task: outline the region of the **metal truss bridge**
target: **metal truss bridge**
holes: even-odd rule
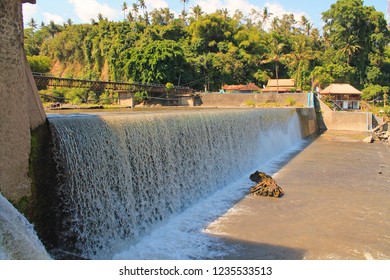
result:
[[[118,82],[106,81],[88,80],[68,78],[62,78],[50,76],[40,73],[33,73],[34,79],[38,88],[43,88],[48,86],[55,87],[82,88],[87,88],[93,91],[101,91],[106,90],[123,91],[134,92],[145,91],[149,93],[166,93],[167,91],[165,85],[159,84],[148,84],[134,83]],[[190,94],[194,93],[194,90],[188,87],[175,86],[169,93],[176,95],[186,94]]]

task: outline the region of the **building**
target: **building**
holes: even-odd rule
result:
[[[267,85],[262,91],[263,92],[270,92],[283,93],[300,92],[300,90],[297,90],[296,87],[295,79],[269,79]]]
[[[253,83],[250,83],[246,85],[226,85],[222,87],[223,92],[234,93],[249,93],[260,92],[261,89]]]
[[[348,84],[332,84],[320,91],[321,97],[325,98],[330,101],[332,101],[340,108],[344,110],[353,109],[360,109],[360,103],[362,92],[358,90],[352,86]]]

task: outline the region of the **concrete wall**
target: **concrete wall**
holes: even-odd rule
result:
[[[1,0],[0,3],[0,192],[11,201],[15,202],[19,201],[22,197],[30,195],[30,181],[28,176],[29,164],[29,158],[31,142],[30,130],[45,122],[46,117],[28,66],[23,47],[23,28],[22,5],[20,0]]]
[[[317,98],[319,104],[324,125],[325,125],[325,129],[332,130],[340,130],[363,131],[370,131],[373,127],[373,118],[372,113],[362,112],[335,111],[331,109],[321,100]]]
[[[297,111],[300,121],[301,128],[301,132],[304,137],[307,137],[317,133],[318,131],[318,127],[316,115],[316,112],[314,108],[297,108]]]
[[[332,130],[343,130],[364,131],[368,131],[372,129],[372,113],[364,112],[332,112],[327,111],[323,113],[323,118],[327,129]]]
[[[307,102],[307,94],[305,93],[282,94],[278,93],[264,94],[230,94],[226,93],[222,94],[218,93],[213,93],[211,94],[200,94],[201,102],[201,106],[214,107],[237,107],[244,106],[246,101],[253,101],[256,103],[277,103],[282,105],[287,104],[287,99],[292,98],[296,101],[297,105],[301,105],[306,106]]]

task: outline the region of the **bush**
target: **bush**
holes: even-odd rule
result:
[[[245,106],[250,107],[256,107],[256,102],[252,100],[247,100],[244,102]]]
[[[295,97],[294,99],[292,96],[289,96],[286,100],[286,105],[289,106],[294,106],[296,103]]]

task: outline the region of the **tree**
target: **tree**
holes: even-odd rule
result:
[[[268,48],[269,48],[267,53],[265,53],[265,59],[261,61],[262,64],[271,63],[273,63],[275,68],[275,75],[277,82],[277,92],[279,92],[279,65],[283,60],[284,62],[285,55],[283,52],[285,45],[284,43],[280,43],[278,37],[276,36],[272,36],[268,43]]]
[[[126,65],[126,70],[127,78],[134,81],[138,81],[144,83],[165,83],[178,81],[179,76],[184,66],[184,54],[182,49],[177,42],[170,40],[164,40],[160,41],[155,41],[142,48],[134,48],[130,50],[128,61]]]
[[[122,6],[122,10],[124,14],[124,21],[126,18],[126,14],[128,9],[128,5],[127,2],[123,2]]]
[[[267,7],[264,7],[262,15],[262,25],[265,30],[267,27],[268,22],[273,14],[269,12]]]
[[[366,75],[366,68],[370,65],[369,57],[371,52],[383,53],[384,47],[389,41],[389,32],[387,28],[383,13],[376,12],[374,8],[363,5],[363,0],[339,0],[327,11],[321,14],[325,23],[324,28],[324,35],[330,40],[330,44],[334,49],[339,50],[346,56],[348,64],[357,69],[360,86],[365,83]]]
[[[132,6],[132,10],[134,14],[135,19],[137,19],[139,10],[139,7],[137,3],[133,3]]]
[[[186,4],[189,3],[189,0],[181,0],[179,1],[183,3],[183,11],[186,11]]]
[[[201,6],[197,5],[193,7],[192,8],[192,13],[196,21],[199,20],[200,16],[201,17],[203,13]]]
[[[34,30],[37,28],[37,24],[34,19],[35,18],[31,18],[29,22],[28,21],[28,26]]]
[[[308,45],[307,38],[301,35],[297,35],[294,39],[292,46],[292,52],[285,56],[288,62],[288,66],[295,72],[295,77],[296,83],[298,87],[302,88],[302,74],[304,71],[304,67],[308,68],[309,62],[315,58],[314,52],[312,50]]]

